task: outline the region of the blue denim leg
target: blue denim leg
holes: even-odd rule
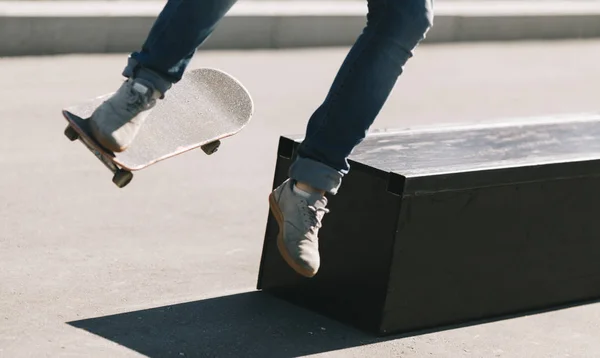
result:
[[[236,0],[169,0],[154,23],[146,40],[139,52],[133,52],[123,73],[124,77],[131,77],[142,78],[152,84],[164,94],[172,85],[180,80],[196,50],[210,35],[218,23],[236,2]]]
[[[289,175],[293,180],[303,182],[332,194],[336,194],[344,175],[348,173],[350,167],[347,159],[351,152],[365,137],[368,130],[383,106],[409,58],[413,56],[413,51],[424,38],[433,23],[432,0],[368,0],[367,25],[351,49],[341,67],[324,101],[313,114],[308,123],[305,137],[298,149],[295,160],[290,169]]]

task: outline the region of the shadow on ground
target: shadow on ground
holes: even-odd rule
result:
[[[110,340],[149,357],[295,357],[330,351],[377,342],[379,339],[275,298],[262,292],[245,293],[107,316],[70,322],[68,324]]]
[[[169,357],[297,357],[343,349],[487,323],[529,315],[539,314],[589,304],[599,304],[600,300],[584,301],[538,310],[422,330],[409,333],[378,337],[360,331],[258,291],[254,291],[198,301],[69,322],[71,326],[85,330],[152,358]]]

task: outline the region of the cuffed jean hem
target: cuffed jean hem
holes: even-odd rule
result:
[[[305,183],[317,189],[325,191],[333,195],[337,194],[337,192],[341,184],[343,175],[334,169],[324,164],[314,160],[300,157],[298,156],[291,166],[289,172],[289,177],[295,181]]]
[[[142,79],[147,82],[148,82],[157,90],[162,93],[163,98],[166,92],[172,87],[172,83],[161,76],[156,72],[144,67],[136,59],[129,57],[127,65],[124,69],[122,75],[128,78]]]

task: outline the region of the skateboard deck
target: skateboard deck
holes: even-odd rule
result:
[[[235,134],[246,126],[253,114],[253,102],[248,92],[240,82],[223,71],[207,68],[202,68],[188,71],[181,80],[168,91],[164,99],[158,100],[156,105],[151,109],[145,122],[131,146],[122,152],[116,153],[107,150],[92,138],[89,127],[89,118],[97,107],[113,93],[110,93],[64,109],[62,113],[68,123],[65,135],[72,141],[79,139],[99,159],[114,173],[113,182],[120,187],[127,185],[133,177],[132,171],[137,171],[163,160],[200,147],[208,154],[214,153],[220,145],[220,140]]]

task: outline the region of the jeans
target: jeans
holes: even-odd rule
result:
[[[433,24],[433,0],[368,0],[368,10],[366,26],[348,53],[339,70],[326,97],[308,121],[305,137],[299,147],[289,173],[291,180],[303,182],[332,194],[336,194],[344,177],[350,170],[348,158],[355,147],[363,141],[370,127],[383,106],[408,60]],[[151,83],[164,94],[172,85],[180,80],[196,50],[210,35],[218,23],[237,0],[169,0],[157,19],[140,51],[132,53],[123,74],[126,77],[142,78]]]

